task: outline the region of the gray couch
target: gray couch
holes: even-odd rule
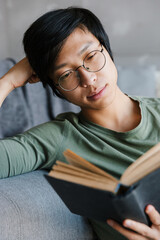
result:
[[[18,176],[0,180],[0,240],[45,240],[49,239],[56,240],[92,240],[96,238],[89,223],[86,219],[71,213],[69,211],[45,179],[43,175],[48,172],[46,172],[41,170]],[[48,88],[44,89],[41,83],[31,85],[27,84],[26,86],[17,89],[10,93],[4,102],[0,110],[0,138],[11,136],[24,131],[36,125],[53,119],[58,113],[66,111],[79,111],[79,108],[72,105],[53,96],[51,90]],[[156,91],[155,86],[155,71],[154,67],[132,68],[121,68],[119,70],[119,76],[118,83],[123,91],[129,94],[139,95],[154,96]],[[9,59],[0,61],[0,76],[2,76],[14,63]]]
[[[13,177],[0,180],[0,240],[45,240],[49,239],[56,240],[92,240],[96,238],[87,219],[71,213],[66,207],[43,176],[48,172],[40,170],[37,171]],[[58,113],[66,111],[79,111],[79,108],[53,96],[52,91],[48,88],[44,89],[41,83],[39,83],[32,85],[28,84],[21,88],[15,89],[5,100],[0,110],[0,138],[11,136],[24,131],[36,125],[53,119]],[[14,63],[11,59],[0,60],[0,78]]]

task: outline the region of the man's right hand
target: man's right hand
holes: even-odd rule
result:
[[[39,81],[40,81],[32,69],[29,63],[27,58],[24,58],[16,64],[1,78],[0,79],[0,106],[9,93],[14,89],[25,85],[27,82],[31,83],[35,83]]]
[[[29,63],[27,58],[24,58],[12,67],[5,75],[6,81],[14,88],[12,89],[17,88],[23,86],[28,82],[30,83],[34,83],[39,81],[39,79],[33,71]]]

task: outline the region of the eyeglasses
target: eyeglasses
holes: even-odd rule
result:
[[[106,58],[103,52],[103,48],[100,50],[96,50],[92,51],[88,54],[86,56],[83,61],[83,65],[82,65],[78,67],[74,70],[68,70],[63,73],[59,78],[58,80],[58,84],[55,85],[58,86],[65,91],[72,91],[76,89],[79,85],[80,83],[80,79],[78,71],[79,68],[82,67],[89,72],[97,72],[99,71],[105,66],[106,62]]]

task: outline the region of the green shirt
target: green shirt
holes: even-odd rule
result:
[[[115,177],[119,178],[126,168],[140,156],[154,145],[160,141],[160,99],[152,99],[137,97],[132,98],[139,101],[142,116],[140,124],[134,129],[125,133],[120,133],[110,130],[88,121],[81,117],[81,113],[77,114],[73,113],[65,113],[60,115],[53,121],[40,125],[14,137],[5,139],[0,141],[0,178],[16,175],[38,169],[50,169],[56,160],[66,161],[63,156],[63,151],[68,148],[98,166],[110,173]],[[91,220],[91,222],[100,240],[126,239],[106,224]]]

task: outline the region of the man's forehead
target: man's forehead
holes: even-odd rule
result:
[[[78,47],[81,47],[81,45],[88,42],[92,42],[97,40],[97,38],[87,29],[84,30],[78,27],[69,35],[64,43],[63,47],[67,46],[68,47],[72,47],[74,43],[75,44],[80,46]]]

